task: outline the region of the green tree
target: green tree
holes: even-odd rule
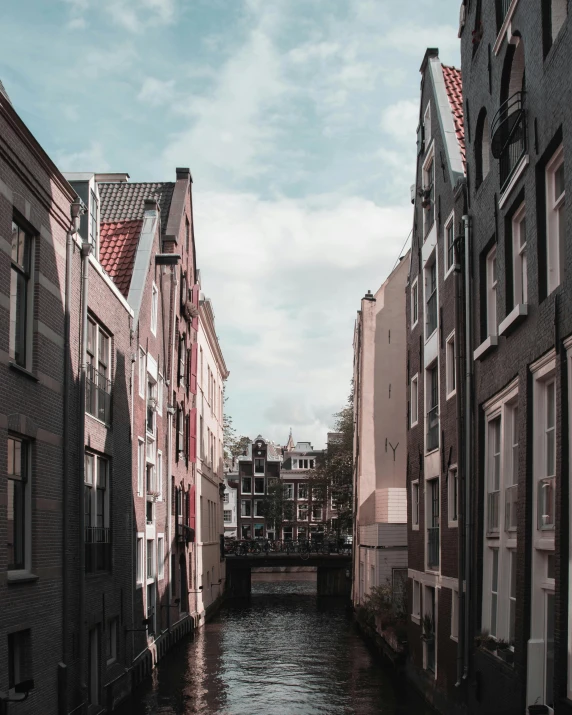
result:
[[[241,456],[247,449],[251,441],[249,437],[243,436],[237,437],[232,418],[225,410],[223,417],[223,447],[226,458]],[[225,405],[226,405],[227,399],[226,394],[223,399]]]
[[[263,497],[261,507],[261,514],[265,517],[266,521],[267,527],[272,527],[277,531],[281,529],[285,522],[290,522],[294,520],[294,504],[292,500],[287,498],[286,490],[284,484],[279,480],[269,480],[265,496]]]

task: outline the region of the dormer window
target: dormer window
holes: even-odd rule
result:
[[[92,246],[92,251],[95,258],[99,261],[99,218],[98,214],[99,210],[99,203],[96,195],[94,191],[90,190],[89,222],[89,241]]]

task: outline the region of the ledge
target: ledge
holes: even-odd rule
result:
[[[499,335],[503,335],[508,334],[521,323],[528,314],[528,304],[517,304],[499,325]]]
[[[492,335],[485,339],[474,351],[473,358],[475,361],[481,358],[498,345],[498,336]]]
[[[10,369],[14,371],[22,374],[35,382],[39,382],[38,378],[30,371],[18,364],[10,360],[9,365]]]
[[[7,583],[28,583],[37,581],[39,578],[38,576],[28,571],[7,571]]]

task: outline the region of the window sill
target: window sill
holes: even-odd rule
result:
[[[39,382],[38,378],[31,372],[25,368],[10,360],[9,365],[10,369],[23,375],[35,382]]]
[[[418,420],[416,421],[412,423],[411,422],[410,429],[411,429],[415,427],[419,424],[419,421]]]
[[[411,614],[411,621],[417,624],[418,625],[420,625],[421,620],[420,617],[413,614]]]
[[[426,450],[425,455],[426,456],[428,456],[435,453],[439,451],[439,446],[435,447],[430,450]]]
[[[449,520],[448,523],[448,528],[458,528],[458,520],[454,520],[454,521]]]
[[[411,331],[413,331],[417,326],[419,322],[418,319],[416,322],[411,325]]]
[[[28,571],[24,570],[16,570],[12,571],[7,571],[7,583],[29,583],[37,581],[39,578],[38,576]]]
[[[524,172],[529,162],[529,155],[525,153],[514,170],[506,186],[502,192],[499,199],[499,209],[502,209],[505,205],[516,184]]]
[[[419,525],[412,525],[412,529],[413,531],[417,531],[418,533],[419,529]]]
[[[447,401],[452,398],[456,395],[456,389],[446,395],[446,399]]]
[[[485,339],[478,348],[475,349],[473,356],[473,358],[475,361],[481,358],[498,345],[498,335],[491,335]]]
[[[86,410],[85,415],[89,417],[96,422],[100,424],[106,428],[111,428],[111,424],[99,419],[99,418],[93,415]]]
[[[507,335],[521,323],[528,314],[528,304],[517,304],[500,324],[499,327],[499,335]]]

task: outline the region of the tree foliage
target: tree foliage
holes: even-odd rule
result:
[[[235,458],[242,455],[247,449],[251,441],[249,437],[245,436],[237,436],[233,423],[232,417],[225,410],[223,417],[223,445],[225,457],[229,458],[231,457]],[[225,405],[228,398],[224,395],[224,401]]]
[[[269,480],[265,496],[263,497],[261,507],[261,515],[265,517],[267,521],[267,525],[271,525],[277,530],[281,529],[285,522],[290,522],[294,520],[294,502],[287,498],[284,484],[279,480]]]

